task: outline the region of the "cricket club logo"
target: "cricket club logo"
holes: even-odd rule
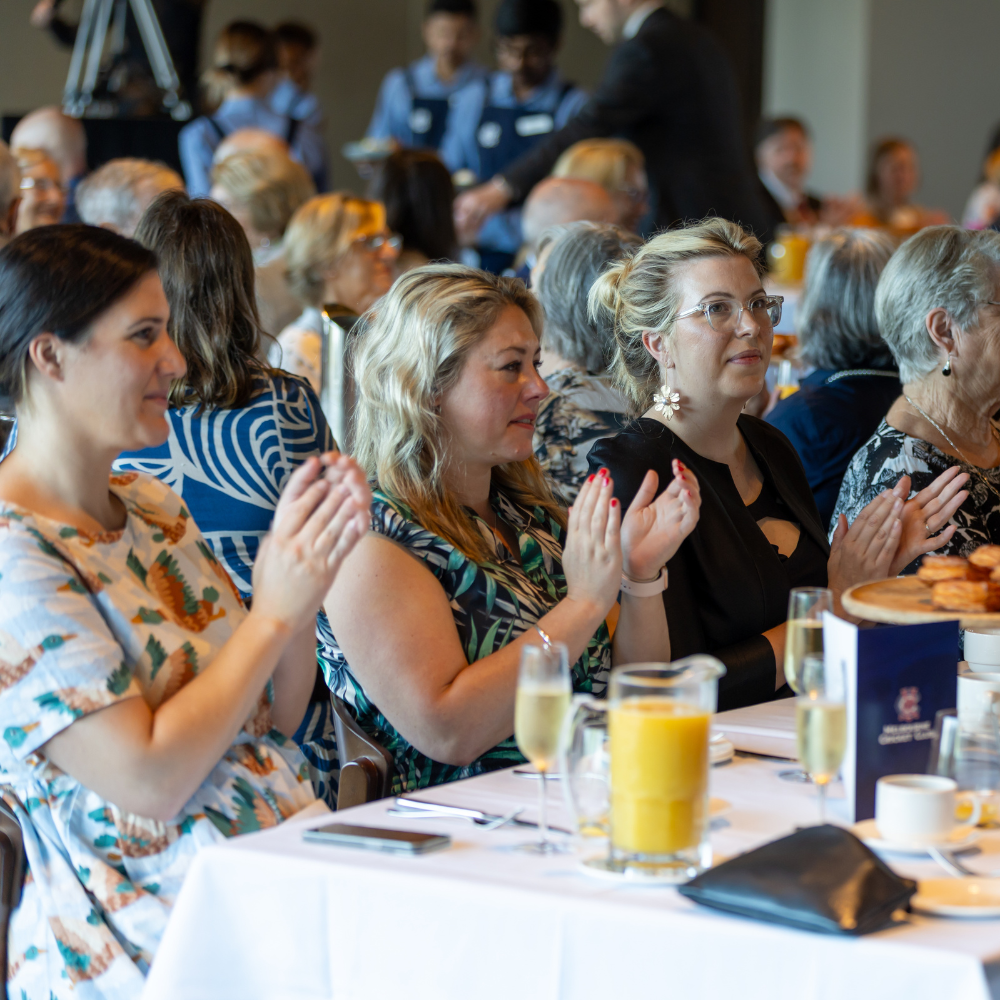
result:
[[[918,687],[905,687],[900,689],[899,695],[895,703],[895,709],[900,723],[905,723],[917,720],[920,716],[920,692]]]

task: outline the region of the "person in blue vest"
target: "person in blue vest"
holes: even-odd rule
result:
[[[211,68],[203,75],[208,103],[217,109],[187,124],[179,134],[179,150],[188,193],[193,197],[207,196],[211,188],[211,173],[214,152],[224,138],[238,130],[248,128],[262,129],[283,139],[289,147],[291,155],[308,169],[320,191],[325,189],[326,154],[323,139],[316,123],[274,111],[267,103],[276,83],[278,66],[274,36],[255,22],[236,21],[223,28],[215,47]]]
[[[442,158],[452,172],[470,170],[480,182],[495,176],[544,137],[562,128],[587,102],[587,93],[563,78],[554,64],[562,36],[563,12],[558,0],[502,0],[497,9],[495,24],[497,72],[478,84],[472,85],[455,98],[441,149]],[[483,268],[499,273],[510,266],[522,242],[519,208],[514,208],[490,217],[478,232],[477,245]]]
[[[488,70],[471,58],[479,37],[477,10],[474,0],[430,0],[423,26],[423,37],[428,53],[406,67],[398,67],[388,73],[381,86],[367,136],[378,139],[393,139],[404,147],[438,150],[447,126],[450,104],[464,88],[487,77]]]

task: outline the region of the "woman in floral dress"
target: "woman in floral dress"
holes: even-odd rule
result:
[[[137,998],[193,853],[203,845],[280,822],[315,801],[302,758],[290,739],[306,710],[315,672],[314,616],[343,559],[367,524],[369,493],[352,461],[332,455],[310,459],[291,477],[254,568],[254,607],[250,613],[178,496],[157,479],[135,472],[111,476],[111,462],[120,451],[157,445],[167,438],[167,391],[186,365],[166,332],[169,311],[151,252],[101,228],[65,226],[40,229],[16,238],[0,254],[0,391],[16,400],[19,445],[0,468],[0,762],[3,795],[22,825],[29,872],[9,933],[8,995],[28,1000]]]
[[[399,278],[360,338],[355,364],[358,393],[356,440],[359,461],[376,487],[371,528],[335,583],[325,606],[333,632],[320,656],[330,687],[352,707],[360,724],[394,754],[394,792],[453,780],[522,761],[512,737],[519,659],[525,645],[542,642],[540,631],[569,649],[575,690],[604,694],[611,663],[671,659],[659,571],[698,521],[698,482],[677,463],[672,481],[653,504],[658,478],[651,473],[623,520],[608,477],[594,475],[583,486],[569,515],[555,499],[531,450],[535,416],[548,388],[538,373],[540,306],[520,282],[453,265],[428,265]],[[653,583],[646,596],[623,593],[613,643],[605,622],[629,581]]]

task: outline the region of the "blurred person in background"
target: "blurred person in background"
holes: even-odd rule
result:
[[[603,311],[591,318],[588,306],[589,289],[605,267],[640,248],[643,238],[614,225],[585,222],[576,222],[548,229],[541,239],[549,244],[546,265],[534,290],[544,310],[544,328],[541,340],[544,378],[551,392],[539,404],[532,447],[541,466],[567,501],[572,504],[588,475],[588,452],[597,439],[617,433],[627,423],[628,401],[612,386],[609,370],[614,348],[613,317]]]
[[[13,151],[20,174],[21,199],[16,222],[16,232],[21,233],[37,227],[59,223],[63,217],[65,202],[58,166],[43,149],[33,149],[17,147]]]
[[[472,84],[455,98],[440,153],[451,172],[468,171],[480,182],[488,180],[575,116],[587,101],[587,93],[563,78],[555,64],[563,29],[563,10],[556,0],[501,0],[495,14],[495,47],[498,70],[487,79]],[[511,265],[523,239],[518,208],[494,215],[481,227],[458,234],[463,245],[476,246],[483,268],[499,273]]]
[[[256,296],[260,322],[265,332],[275,337],[300,314],[301,306],[288,287],[285,275],[286,266],[283,239],[287,226],[295,211],[316,193],[312,179],[304,167],[284,153],[261,153],[245,151],[236,153],[220,161],[213,167],[210,197],[228,210],[241,225],[252,249],[256,276]]]
[[[994,148],[988,155],[984,163],[982,179],[970,196],[963,212],[962,225],[969,229],[983,229],[994,226],[1000,216],[1000,148]]]
[[[871,149],[867,174],[865,206],[851,218],[850,224],[855,226],[886,227],[903,236],[910,235],[927,226],[946,224],[950,219],[945,211],[927,209],[914,203],[913,198],[921,184],[919,158],[915,147],[905,139],[890,137],[878,141]]]
[[[20,173],[16,159],[7,144],[0,141],[0,250],[16,234],[16,223],[21,196],[20,181]]]
[[[235,153],[248,151],[264,154],[291,156],[291,152],[287,142],[273,133],[260,128],[248,127],[238,129],[226,136],[215,149],[213,156],[213,166]]]
[[[187,124],[179,134],[179,150],[189,193],[192,197],[207,195],[211,186],[211,167],[215,150],[225,137],[238,129],[259,128],[270,132],[287,143],[293,156],[309,170],[319,191],[325,187],[325,146],[321,135],[315,125],[275,112],[267,103],[277,80],[277,57],[273,35],[257,23],[247,21],[234,21],[223,29],[215,45],[210,68],[203,74],[206,102],[211,112]]]
[[[87,172],[87,140],[82,122],[78,119],[65,115],[59,107],[47,106],[35,110],[22,118],[11,133],[10,148],[24,148],[43,149],[58,166],[61,182],[65,197],[64,222],[80,222],[75,207],[75,190]]]
[[[764,119],[758,124],[754,138],[754,154],[760,186],[760,197],[769,216],[771,232],[781,224],[812,226],[819,221],[824,200],[806,189],[806,182],[812,167],[813,153],[811,138],[806,125],[799,119],[790,117]]]
[[[395,268],[396,275],[432,261],[455,260],[458,253],[452,210],[454,191],[451,175],[437,156],[429,151],[404,149],[395,151],[378,169],[369,191],[370,198],[385,205],[387,228],[402,237],[402,246]]]
[[[618,213],[616,223],[628,232],[639,232],[643,221],[649,212],[649,189],[644,156],[635,144],[626,140],[597,138],[576,143],[562,154],[552,170],[552,177],[585,180],[598,183],[608,191],[615,203]]]
[[[539,242],[543,233],[551,227],[578,221],[614,223],[618,220],[618,210],[612,197],[604,187],[594,181],[552,177],[540,182],[526,200],[521,218],[524,242],[519,258],[521,266],[515,274],[529,285],[538,266]]]
[[[284,245],[287,279],[290,289],[304,308],[300,316],[282,331],[270,355],[272,365],[307,379],[318,393],[321,385],[322,306],[333,303],[349,314],[360,315],[389,290],[393,280],[393,269],[401,243],[387,228],[383,204],[342,193],[315,196],[301,206],[293,216],[286,231]]]
[[[319,130],[322,126],[323,119],[317,96],[313,92],[313,81],[319,59],[319,36],[311,27],[297,22],[288,21],[278,24],[273,30],[280,78],[269,96],[269,104],[274,111],[300,121],[307,121]]]
[[[470,84],[487,76],[488,71],[472,57],[479,38],[476,3],[472,0],[428,0],[422,31],[426,54],[406,67],[398,67],[388,73],[381,84],[367,136],[374,139],[392,139],[402,146],[438,150],[446,131],[452,98]]]
[[[765,419],[784,433],[800,456],[823,523],[830,524],[843,476],[853,456],[876,429],[902,391],[899,375],[889,347],[879,333],[874,307],[875,291],[880,276],[895,248],[895,241],[885,231],[860,229],[838,229],[814,243],[808,253],[803,292],[796,315],[800,359],[815,370],[799,381],[799,390],[777,403]]]
[[[91,225],[103,227],[131,239],[143,213],[158,195],[167,190],[184,190],[184,180],[173,170],[162,163],[135,158],[121,158],[109,161],[83,180],[77,190],[77,206],[81,221]]]
[[[523,200],[534,185],[550,173],[563,151],[584,139],[617,136],[634,141],[644,154],[651,193],[653,228],[662,229],[682,220],[715,215],[733,219],[763,234],[767,222],[744,146],[739,93],[730,60],[715,37],[698,24],[666,10],[660,0],[578,0],[580,23],[614,48],[593,98],[566,126],[505,167],[483,178],[487,182],[456,200],[456,222],[461,240],[478,231],[489,217]]]

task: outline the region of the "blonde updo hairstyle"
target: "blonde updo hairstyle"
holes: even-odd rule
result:
[[[383,232],[386,225],[386,213],[382,204],[341,192],[315,196],[304,203],[294,213],[285,232],[284,250],[287,282],[292,292],[304,305],[318,307],[323,304],[323,297],[328,273],[347,252],[358,238]]]
[[[675,282],[679,269],[693,261],[718,257],[745,257],[760,277],[764,274],[760,242],[736,223],[713,216],[691,225],[665,232],[653,238],[636,252],[604,271],[591,287],[588,306],[594,324],[610,323],[614,337],[614,355],[612,371],[615,384],[629,400],[631,414],[636,417],[649,410],[661,381],[660,365],[643,344],[643,332],[662,333],[669,341],[681,303]]]
[[[444,476],[448,461],[448,441],[438,408],[439,397],[455,385],[471,350],[483,339],[508,307],[522,310],[539,336],[543,325],[540,304],[518,279],[500,277],[460,265],[438,264],[416,268],[399,278],[388,293],[365,318],[361,335],[357,337],[353,360],[357,391],[355,415],[355,456],[374,486],[409,509],[415,522],[449,542],[477,563],[490,562],[497,558],[469,514],[445,486]],[[491,480],[513,501],[528,509],[540,507],[564,527],[566,514],[556,500],[535,457],[494,467]]]

